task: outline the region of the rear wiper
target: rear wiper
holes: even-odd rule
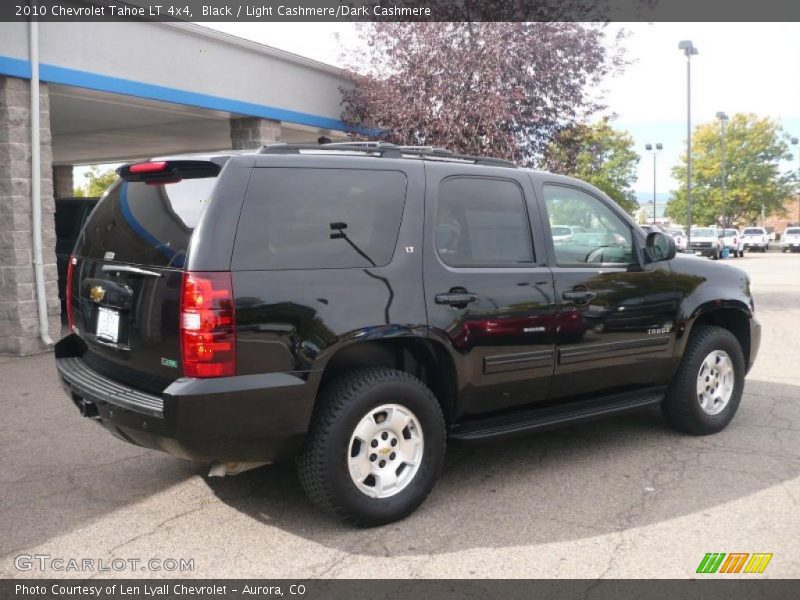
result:
[[[162,277],[161,273],[144,269],[138,267],[123,265],[103,265],[101,269],[102,272],[123,272],[138,275],[152,277]]]

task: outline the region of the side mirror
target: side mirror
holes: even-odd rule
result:
[[[670,260],[676,256],[676,247],[674,239],[670,236],[664,233],[657,231],[653,231],[648,234],[646,240],[646,248],[651,260],[655,262]]]

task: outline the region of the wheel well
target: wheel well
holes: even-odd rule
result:
[[[732,308],[722,308],[701,314],[695,321],[693,328],[699,325],[714,325],[722,327],[732,332],[739,342],[745,358],[745,364],[749,364],[750,352],[750,335],[749,318],[743,311]]]
[[[333,378],[342,372],[356,368],[375,367],[386,367],[404,371],[418,378],[429,387],[439,401],[446,421],[451,424],[456,414],[456,388],[457,374],[452,360],[444,347],[437,343],[427,340],[407,338],[397,339],[360,342],[342,348],[329,360],[323,372],[320,382],[320,389]]]

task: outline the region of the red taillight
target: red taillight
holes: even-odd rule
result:
[[[69,332],[74,332],[74,324],[72,298],[73,292],[72,293],[74,267],[77,261],[76,257],[70,256],[68,264],[66,287],[66,306],[68,321]]]
[[[164,171],[169,164],[165,161],[157,161],[155,162],[148,162],[133,164],[128,169],[130,173],[151,173]]]
[[[184,374],[189,377],[218,377],[235,375],[236,368],[235,353],[236,338],[235,325],[235,310],[231,277],[230,272],[186,272],[183,277],[180,324],[182,356]]]

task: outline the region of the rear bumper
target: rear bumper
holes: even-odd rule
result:
[[[116,436],[133,444],[166,452],[179,458],[202,462],[276,462],[290,457],[298,452],[305,438],[313,407],[314,395],[307,381],[289,373],[275,373],[208,379],[181,378],[172,383],[159,395],[152,395],[129,387],[91,369],[81,358],[82,344],[77,336],[71,334],[56,344],[56,366],[65,391],[85,416],[92,418]]]
[[[690,253],[700,254],[700,255],[709,257],[713,256],[719,252],[719,249],[712,247],[691,247]]]

